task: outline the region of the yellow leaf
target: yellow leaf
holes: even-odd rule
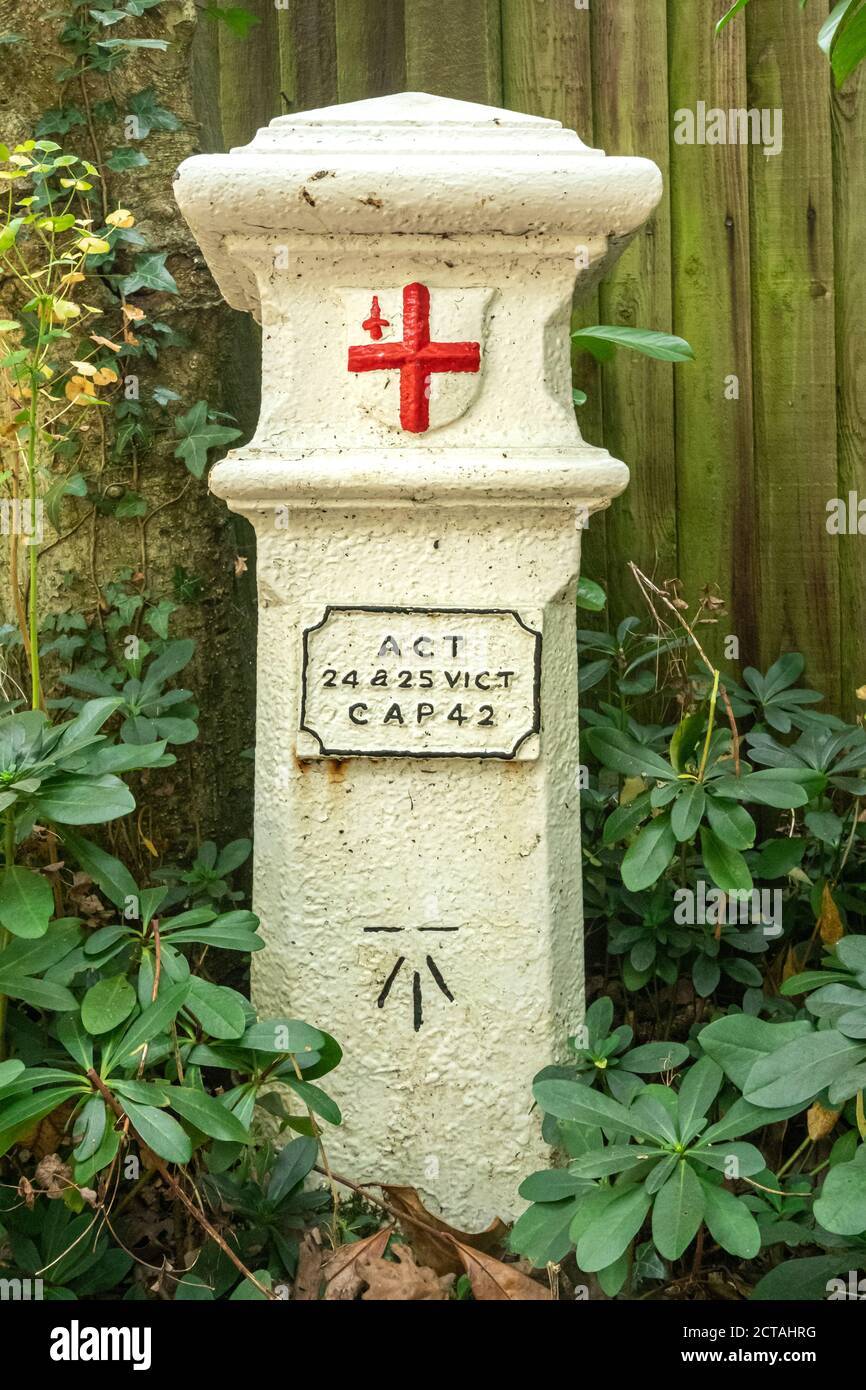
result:
[[[129,304],[124,304],[122,308],[124,316],[128,319],[137,321],[145,317],[144,310],[135,305]]]
[[[83,282],[86,278],[81,272],[70,272],[61,277],[60,284],[65,285],[69,285]]]
[[[857,698],[862,701],[866,701],[866,684],[857,689],[855,693]]]
[[[96,369],[91,363],[84,361],[73,360],[72,365],[77,368],[79,373],[86,376],[92,376],[96,374]]]
[[[635,776],[625,778],[619,799],[619,804],[623,806],[630,804],[646,789],[646,785],[642,777]]]
[[[857,1094],[855,1108],[856,1123],[861,1140],[866,1141],[866,1111],[864,1111],[864,1096],[862,1088]]]
[[[108,241],[98,237],[90,235],[83,235],[76,243],[77,248],[86,255],[97,254],[103,254],[109,252],[111,248]]]
[[[74,403],[83,395],[95,396],[95,389],[92,383],[85,377],[77,375],[71,378],[67,383],[65,387],[65,394],[68,399]]]
[[[118,380],[118,375],[114,370],[108,367],[102,367],[96,371],[93,377],[94,384],[103,385],[113,383]]]
[[[128,209],[120,208],[108,215],[106,221],[109,225],[120,228],[129,228],[134,225],[135,219],[132,213]]]
[[[51,316],[54,322],[62,323],[69,319],[75,318],[79,316],[81,312],[80,306],[76,302],[53,298],[51,308]]]
[[[810,1139],[815,1142],[828,1136],[833,1129],[841,1111],[824,1108],[817,1100],[809,1109],[807,1113],[807,1131]]]
[[[97,334],[90,334],[91,340],[99,345],[109,349],[116,353],[121,352],[121,345],[115,343],[109,339]]]
[[[818,919],[818,930],[822,941],[828,945],[833,945],[844,936],[844,929],[838,909],[834,901],[828,884],[825,883],[822,894],[821,907]]]

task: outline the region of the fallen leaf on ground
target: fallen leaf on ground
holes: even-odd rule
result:
[[[366,1301],[447,1301],[454,1281],[454,1274],[437,1275],[431,1267],[418,1265],[412,1252],[407,1246],[395,1245],[393,1249],[396,1263],[368,1254],[359,1262],[359,1271],[368,1286],[361,1298]]]
[[[487,1229],[479,1233],[467,1233],[454,1228],[428,1211],[414,1187],[382,1186],[389,1205],[398,1217],[422,1263],[429,1266],[440,1276],[449,1273],[458,1274],[463,1272],[463,1263],[457,1251],[458,1244],[487,1252],[503,1244],[509,1228],[497,1217]]]
[[[323,1252],[320,1244],[313,1232],[307,1232],[300,1242],[298,1266],[292,1293],[293,1301],[318,1301],[322,1275]]]
[[[71,1170],[55,1151],[44,1156],[40,1161],[33,1175],[33,1186],[49,1199],[62,1199],[66,1191],[74,1186]]]
[[[364,1287],[365,1281],[358,1264],[368,1258],[379,1258],[383,1256],[394,1227],[389,1226],[354,1244],[342,1246],[326,1259],[322,1270],[326,1283],[324,1297],[325,1301],[352,1301],[359,1295]]]
[[[551,1300],[550,1288],[531,1278],[515,1264],[506,1264],[485,1253],[461,1243],[456,1244],[466,1273],[469,1277],[474,1297],[479,1301],[506,1301]]]

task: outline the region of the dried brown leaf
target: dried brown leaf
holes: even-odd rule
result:
[[[365,1280],[359,1269],[359,1264],[367,1258],[377,1259],[383,1256],[394,1227],[388,1226],[368,1237],[353,1244],[342,1246],[326,1259],[323,1269],[326,1284],[324,1296],[325,1301],[350,1301],[355,1299],[364,1288]]]
[[[458,1242],[457,1247],[466,1273],[469,1277],[475,1299],[479,1301],[508,1301],[551,1300],[550,1288],[531,1278],[516,1265],[503,1263],[491,1256]]]
[[[457,1251],[456,1243],[487,1252],[503,1245],[508,1228],[498,1217],[481,1233],[467,1233],[454,1228],[428,1211],[414,1188],[397,1186],[383,1186],[382,1190],[390,1207],[399,1217],[401,1226],[409,1237],[421,1261],[440,1275],[449,1273],[460,1274],[463,1269],[463,1263]]]
[[[412,1251],[407,1246],[395,1245],[393,1249],[396,1263],[368,1254],[359,1262],[359,1271],[368,1286],[362,1297],[364,1301],[447,1301],[454,1281],[454,1274],[438,1275],[428,1266],[418,1265]]]
[[[818,921],[818,929],[821,939],[825,944],[833,945],[841,939],[844,934],[844,929],[838,909],[834,901],[829,885],[825,883],[822,894],[821,905]]]
[[[293,1288],[292,1297],[294,1301],[318,1301],[322,1277],[323,1252],[315,1232],[305,1232],[300,1244],[297,1270]]]
[[[809,1109],[807,1113],[807,1129],[809,1138],[814,1142],[827,1137],[833,1129],[838,1119],[840,1111],[826,1108],[816,1101]]]

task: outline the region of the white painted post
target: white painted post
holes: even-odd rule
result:
[[[581,526],[627,485],[627,467],[580,439],[571,398],[569,327],[574,280],[597,277],[651,212],[660,195],[660,173],[648,160],[604,157],[559,123],[423,94],[406,94],[277,118],[244,149],[186,160],[176,176],[176,197],[229,304],[254,313],[263,328],[263,401],[256,437],[214,467],[210,487],[257,529],[260,613],[254,895],[269,948],[252,962],[255,1000],[262,1009],[319,1023],[339,1037],[346,1058],[328,1083],[344,1107],[345,1125],[327,1136],[333,1165],[358,1179],[414,1185],[450,1219],[471,1226],[514,1214],[520,1177],[546,1161],[529,1087],[535,1070],[560,1057],[583,1012],[575,608]]]

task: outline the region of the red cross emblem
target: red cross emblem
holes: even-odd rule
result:
[[[355,372],[400,370],[400,420],[404,431],[416,433],[426,432],[429,427],[429,386],[432,373],[477,373],[480,369],[480,344],[476,342],[437,343],[430,340],[430,291],[425,285],[416,282],[403,289],[403,341],[372,345],[350,346],[348,356],[348,371]]]

